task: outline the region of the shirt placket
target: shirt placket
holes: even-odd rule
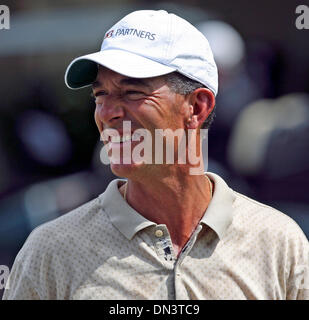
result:
[[[198,225],[196,229],[187,243],[181,252],[178,259],[175,254],[170,236],[167,227],[164,225],[158,225],[153,229],[154,244],[156,252],[165,268],[169,269],[173,273],[174,283],[174,290],[173,295],[175,299],[184,299],[180,293],[183,286],[182,281],[182,273],[181,266],[185,258],[189,253],[194,245],[197,237],[203,226]]]
[[[183,286],[182,277],[182,271],[181,266],[186,256],[188,255],[195,243],[198,235],[201,230],[202,230],[202,226],[198,225],[196,229],[187,243],[182,250],[177,261],[176,262],[174,268],[174,282],[175,298],[176,300],[188,298],[181,295],[182,290]]]
[[[155,229],[154,230],[154,243],[157,254],[165,267],[168,269],[172,270],[174,266],[176,260],[176,256],[175,256],[171,239],[168,231],[166,226],[164,225],[157,225]]]

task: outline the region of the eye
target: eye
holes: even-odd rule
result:
[[[93,98],[93,99],[96,104],[97,102],[97,100],[99,96],[103,96],[108,94],[103,90],[99,90],[101,91],[93,92],[89,95]]]
[[[93,95],[95,98],[99,96],[106,95],[107,95],[107,92],[103,90],[101,90],[93,94]]]
[[[137,100],[141,99],[145,96],[144,92],[133,90],[129,90],[125,91],[125,97],[129,99],[130,100]]]

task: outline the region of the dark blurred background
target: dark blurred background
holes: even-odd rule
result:
[[[101,163],[99,157],[101,146],[93,117],[94,105],[89,88],[76,91],[69,90],[64,83],[64,71],[73,58],[99,50],[105,31],[126,14],[136,9],[163,9],[178,14],[199,28],[209,39],[219,68],[220,80],[217,102],[217,115],[209,133],[208,170],[220,174],[233,189],[280,210],[293,218],[309,237],[309,57],[309,30],[296,28],[296,7],[301,4],[309,5],[308,1],[247,1],[201,0],[160,2],[113,0],[64,1],[56,0],[26,0],[22,1],[4,1],[0,3],[10,7],[10,30],[0,30],[0,265],[12,266],[14,259],[30,232],[37,226],[61,215],[102,193],[114,177],[109,168]]]

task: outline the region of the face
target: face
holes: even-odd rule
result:
[[[144,79],[131,78],[121,75],[106,68],[100,66],[97,77],[92,87],[96,105],[95,114],[95,122],[101,134],[106,132],[110,135],[104,143],[110,148],[109,153],[120,154],[120,162],[118,163],[111,158],[111,168],[114,173],[119,176],[128,177],[138,170],[144,170],[146,165],[133,157],[134,151],[138,150],[137,146],[141,145],[141,141],[145,144],[151,144],[152,156],[154,160],[155,129],[168,129],[175,130],[180,128],[184,129],[186,120],[188,116],[188,110],[186,98],[183,96],[172,92],[166,83],[163,76]],[[134,141],[129,137],[140,131],[151,133],[151,137],[142,136]],[[124,124],[130,124],[128,131],[124,130]],[[116,134],[120,136],[120,142],[118,138],[113,138]]]

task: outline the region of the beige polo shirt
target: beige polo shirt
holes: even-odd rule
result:
[[[165,225],[158,225],[144,218],[126,203],[117,188],[124,180],[113,180],[101,196],[75,210],[37,228],[32,232],[15,260],[3,299],[209,299],[309,299],[308,273],[309,246],[308,241],[299,227],[291,218],[272,208],[252,200],[230,189],[218,175],[206,173],[215,184],[213,197],[208,208],[191,238],[177,260],[175,257],[169,233]]]

